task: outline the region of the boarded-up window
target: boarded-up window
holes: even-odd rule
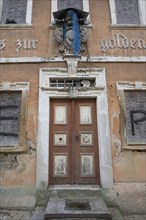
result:
[[[22,97],[22,93],[20,92],[1,92],[0,95],[0,146],[14,146],[18,144],[19,140],[20,121],[21,107]]]
[[[27,4],[27,0],[3,0],[2,9],[1,22],[2,24],[9,23],[13,23],[22,24],[26,23],[26,14]]]
[[[146,144],[146,91],[125,91],[125,97],[126,123],[126,136],[128,144]]]
[[[82,0],[72,0],[74,1],[70,0],[58,0],[57,2],[57,6],[58,10],[60,10],[68,8],[76,8],[82,10],[83,10],[83,4]]]
[[[117,19],[117,23],[120,24],[140,24],[140,18],[139,14],[138,1],[136,0],[115,0],[116,13]]]

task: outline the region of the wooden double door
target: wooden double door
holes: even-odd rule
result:
[[[96,107],[96,99],[50,99],[50,116],[49,155],[49,184],[99,184],[99,168],[98,145],[97,130]]]

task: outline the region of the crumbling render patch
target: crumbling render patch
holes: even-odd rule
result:
[[[15,170],[17,168],[18,164],[17,158],[17,154],[10,154],[4,153],[6,154],[1,154],[0,157],[0,171],[11,170]]]

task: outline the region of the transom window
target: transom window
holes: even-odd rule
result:
[[[111,12],[112,24],[125,25],[146,25],[146,0],[110,0],[110,6]]]
[[[32,0],[0,0],[0,23],[3,24],[31,24],[32,5]]]
[[[54,12],[68,8],[75,8],[81,10],[82,10],[89,13],[89,0],[73,0],[75,1],[69,0],[51,0],[51,23],[55,23],[53,15],[53,11]],[[85,22],[87,24],[91,23],[90,22],[90,16],[89,14]]]
[[[50,87],[58,87],[69,88],[78,87],[76,88],[83,87],[95,87],[95,79],[70,79],[66,78],[68,79],[57,79],[54,78],[50,79]]]

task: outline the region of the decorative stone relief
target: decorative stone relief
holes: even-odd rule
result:
[[[58,43],[60,43],[59,47],[59,51],[65,55],[68,54],[72,54],[71,43],[71,32],[68,33],[68,41],[64,41],[63,38],[63,27],[59,27],[61,28],[56,28],[55,33],[55,38]],[[87,29],[83,27],[80,27],[80,52],[84,52],[85,51],[85,47],[84,44],[87,40]]]
[[[79,93],[78,88],[74,87],[71,87],[69,90],[69,97],[77,97]]]
[[[71,77],[76,76],[77,72],[77,67],[79,59],[80,58],[66,57],[65,56],[66,63],[67,61],[68,71],[68,75]]]
[[[79,15],[76,10],[67,9],[62,19],[64,20],[63,24],[60,24],[63,26],[58,28],[55,31],[55,35],[56,41],[60,43],[59,50],[59,51],[65,55],[71,54],[72,55],[77,56],[82,52],[85,50],[84,44],[87,40],[87,29],[86,29],[80,25],[79,20]]]
[[[84,87],[90,87],[90,81],[88,80],[82,80],[81,83],[83,86]]]

